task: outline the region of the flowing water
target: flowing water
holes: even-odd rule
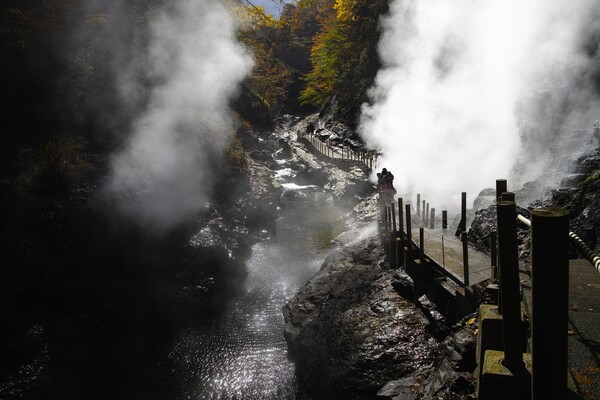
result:
[[[293,363],[287,358],[287,346],[283,335],[284,325],[282,307],[318,269],[324,258],[328,241],[340,228],[336,218],[340,215],[325,203],[319,205],[320,195],[311,187],[296,187],[297,193],[292,201],[286,201],[281,209],[275,237],[254,246],[252,256],[247,264],[249,274],[245,283],[243,292],[221,317],[205,321],[200,326],[182,331],[168,355],[169,373],[179,389],[172,398],[177,399],[295,399],[297,390]]]

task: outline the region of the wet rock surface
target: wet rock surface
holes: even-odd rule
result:
[[[444,335],[436,322],[439,313],[425,297],[414,303],[401,295],[403,285],[412,285],[401,272],[382,268],[381,252],[376,239],[370,238],[358,243],[341,247],[330,255],[320,270],[283,309],[286,322],[285,334],[291,354],[296,362],[300,388],[299,399],[357,399],[388,398],[392,399],[425,398],[461,399],[472,390],[475,341],[474,330],[459,323],[451,332],[446,326]]]
[[[378,266],[379,249],[374,240],[339,250],[331,255],[320,270],[283,309],[286,322],[285,332],[291,353],[295,355],[301,390],[306,389],[306,399],[314,389],[323,398],[362,398],[366,395],[375,394],[386,381],[418,370],[432,362],[435,341],[427,331],[428,320],[417,307],[397,294],[391,284],[394,271],[387,271]]]

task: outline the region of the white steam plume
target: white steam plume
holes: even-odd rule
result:
[[[146,107],[134,124],[132,134],[125,149],[113,158],[111,175],[107,189],[120,211],[147,226],[157,229],[167,229],[184,221],[205,206],[208,194],[206,188],[211,182],[209,168],[226,146],[233,128],[229,104],[230,98],[237,92],[240,82],[252,68],[252,59],[235,39],[236,25],[225,1],[203,0],[178,0],[155,16],[150,25],[151,29],[147,52],[148,65],[145,72],[153,85]]]
[[[587,128],[590,132],[594,119],[600,119],[598,96],[581,78],[598,62],[598,54],[584,54],[582,40],[598,27],[599,2],[595,0],[532,0],[528,1],[506,0],[475,1],[471,0],[393,0],[389,14],[382,22],[384,31],[379,48],[383,66],[370,93],[373,105],[363,107],[360,130],[368,145],[384,149],[383,165],[394,172],[398,192],[410,195],[420,193],[434,206],[455,210],[459,205],[460,192],[466,191],[472,200],[482,188],[493,187],[496,178],[509,178],[509,188],[537,177],[548,160],[550,144],[566,129]],[[526,166],[516,175],[510,175],[520,154],[527,154]],[[563,115],[557,123],[556,113]]]

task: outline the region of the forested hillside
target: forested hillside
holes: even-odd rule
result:
[[[339,103],[339,117],[352,125],[362,103],[368,100],[366,94],[380,65],[377,54],[377,44],[380,34],[378,23],[381,16],[388,11],[389,0],[301,0],[291,4],[285,4],[278,20],[265,13],[263,9],[244,2],[243,11],[247,23],[241,33],[241,40],[252,49],[257,60],[257,66],[248,82],[251,90],[262,98],[276,111],[282,110],[294,112],[300,110],[317,109],[325,104],[335,95]]]

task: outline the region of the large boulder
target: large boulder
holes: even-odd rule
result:
[[[414,372],[432,363],[438,343],[428,331],[429,320],[419,307],[398,294],[392,284],[394,271],[380,268],[380,250],[375,239],[369,239],[358,244],[341,248],[327,259],[322,268],[283,309],[286,322],[285,335],[290,351],[296,362],[301,394],[299,398],[326,398],[363,399],[376,394],[386,382]]]

